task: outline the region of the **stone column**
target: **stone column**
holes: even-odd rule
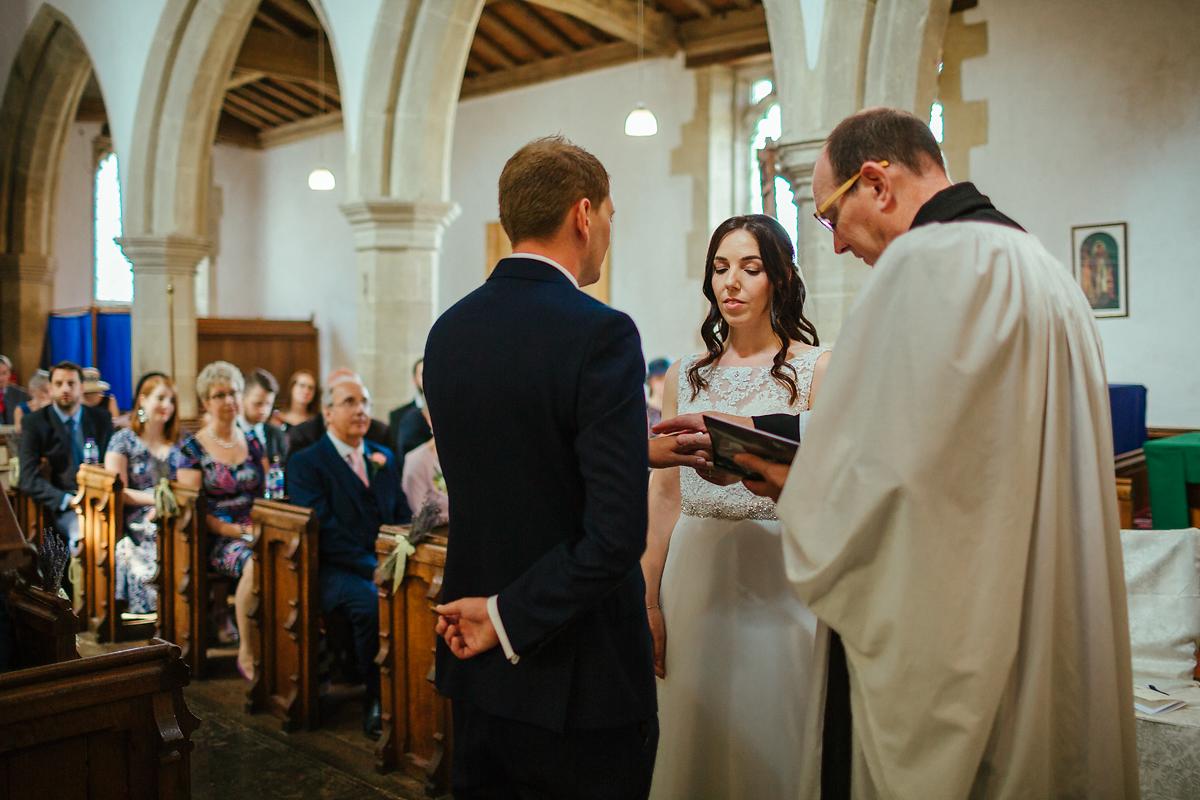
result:
[[[812,194],[812,176],[815,163],[824,144],[824,137],[780,145],[780,172],[791,183],[798,212],[798,260],[807,287],[806,315],[815,325],[823,345],[835,342],[848,310],[869,275],[867,266],[851,256],[839,256],[834,253],[832,235],[814,219],[815,207]]]
[[[48,315],[51,309],[54,270],[54,261],[50,256],[30,253],[0,253],[0,352],[12,359],[22,383],[26,383],[40,362]]]
[[[383,417],[390,409],[408,400],[411,393],[410,367],[424,352],[426,337],[434,319],[438,289],[438,260],[443,231],[459,212],[457,203],[411,202],[379,199],[345,203],[341,208],[353,228],[359,281],[357,363],[352,366],[359,372],[373,396],[376,417]]]
[[[147,371],[158,370],[171,375],[178,392],[178,412],[181,418],[187,419],[196,417],[198,405],[195,389],[195,380],[199,366],[197,362],[197,333],[195,303],[195,276],[197,263],[209,253],[209,243],[203,239],[171,235],[167,236],[132,236],[119,239],[118,243],[134,267],[134,295],[131,313],[132,348],[132,371],[134,380]]]

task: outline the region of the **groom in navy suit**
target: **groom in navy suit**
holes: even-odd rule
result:
[[[578,287],[596,282],[609,243],[612,209],[607,171],[594,156],[557,136],[529,143],[511,158],[500,175],[499,214],[516,252],[498,264],[488,281],[445,313],[432,328],[426,347],[425,389],[453,520],[445,566],[436,669],[437,687],[452,699],[454,722],[453,794],[457,798],[644,798],[649,790],[658,734],[651,645],[639,559],[645,547],[647,522],[647,452],[642,344],[632,319],[584,294]]]
[[[342,611],[351,622],[359,667],[366,673],[367,699],[364,731],[370,736],[378,733],[380,721],[378,668],[374,661],[378,646],[379,627],[377,591],[372,577],[376,566],[375,543],[381,524],[398,524],[407,508],[400,491],[400,482],[391,451],[364,438],[371,422],[369,394],[356,376],[348,376],[325,388],[323,402],[326,433],[315,444],[296,453],[287,464],[287,490],[290,502],[315,510],[319,525],[319,578],[322,612]]]

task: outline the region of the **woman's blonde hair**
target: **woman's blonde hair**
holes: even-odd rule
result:
[[[229,385],[236,391],[240,393],[244,391],[245,383],[242,372],[234,365],[225,361],[215,361],[203,367],[196,380],[196,389],[199,399],[202,404],[208,401],[211,388],[216,385]]]

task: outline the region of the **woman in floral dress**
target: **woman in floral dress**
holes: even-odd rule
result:
[[[115,547],[115,594],[131,613],[146,614],[157,611],[157,587],[154,581],[158,567],[157,526],[154,489],[161,479],[174,479],[180,462],[175,388],[168,378],[158,375],[142,381],[135,403],[130,428],[118,430],[111,439],[105,457],[105,468],[119,475],[123,486],[125,536]]]
[[[256,658],[249,623],[249,608],[252,597],[253,571],[249,541],[251,529],[250,512],[255,498],[262,495],[265,482],[266,463],[262,446],[254,436],[246,436],[237,424],[244,385],[243,376],[236,366],[222,360],[206,365],[197,378],[197,392],[207,414],[208,423],[183,444],[179,480],[182,484],[204,489],[208,510],[206,522],[209,546],[209,565],[215,572],[237,579],[235,607],[239,637],[238,668],[243,677],[252,680]]]

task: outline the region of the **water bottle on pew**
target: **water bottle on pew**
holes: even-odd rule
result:
[[[83,464],[95,465],[99,464],[99,450],[94,438],[89,437],[85,441],[83,448]]]
[[[268,470],[266,478],[266,489],[264,495],[265,499],[278,500],[282,500],[286,499],[285,487],[285,473],[279,456],[275,456]]]

